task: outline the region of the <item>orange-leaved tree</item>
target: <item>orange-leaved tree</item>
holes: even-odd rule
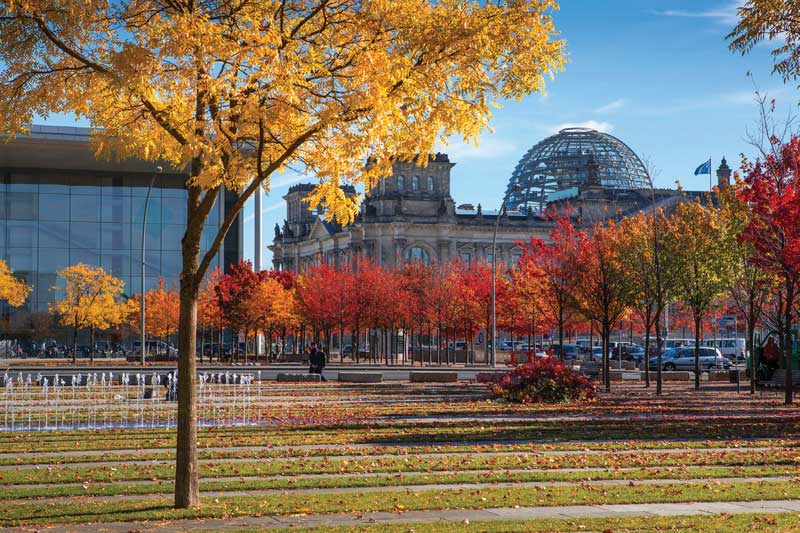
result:
[[[273,333],[295,322],[295,298],[292,290],[287,290],[275,277],[265,277],[254,287],[245,304],[252,319],[252,323],[255,330],[264,334],[268,342],[267,353],[271,351]]]
[[[167,341],[170,335],[174,334],[178,331],[179,298],[177,290],[173,288],[166,289],[164,279],[159,276],[157,288],[148,290],[145,294],[145,320],[147,336],[158,338]],[[136,331],[141,332],[141,314],[137,311],[140,307],[140,295],[135,295],[133,299],[134,304],[130,316],[131,324]]]
[[[98,153],[152,160],[163,159],[188,172],[187,227],[182,243],[180,350],[176,458],[175,507],[182,508],[200,505],[197,453],[196,320],[198,288],[242,206],[260,186],[268,190],[271,175],[296,163],[321,180],[309,198],[311,205],[324,204],[330,216],[346,223],[354,219],[359,199],[346,197],[339,185],[344,181],[370,186],[390,172],[392,160],[420,157],[423,164],[440,138],[456,135],[473,142],[487,126],[493,101],[520,97],[543,89],[545,79],[563,66],[563,43],[556,38],[551,15],[556,0],[485,2],[477,0],[267,0],[249,3],[229,0],[132,0],[125,2],[69,2],[1,0],[0,7],[0,123],[4,131],[19,132],[36,117],[57,111],[75,114],[91,123]],[[200,255],[202,233],[209,214],[223,189],[239,191],[204,256]]]

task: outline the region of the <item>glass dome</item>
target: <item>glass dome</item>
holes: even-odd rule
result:
[[[614,136],[588,128],[568,128],[541,141],[532,147],[518,163],[509,181],[506,198],[508,208],[525,211],[532,210],[540,211],[551,201],[577,195],[577,186],[596,183],[607,189],[618,190],[646,189],[650,187],[650,179],[644,164],[631,148]]]

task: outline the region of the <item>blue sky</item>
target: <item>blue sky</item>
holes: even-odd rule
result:
[[[569,60],[566,69],[549,82],[546,95],[534,95],[518,102],[504,102],[492,120],[493,134],[484,134],[478,147],[468,146],[457,140],[443,149],[457,165],[453,170],[452,194],[457,203],[481,203],[488,209],[499,207],[508,178],[517,162],[532,145],[566,125],[588,125],[616,135],[660,171],[655,185],[673,188],[676,179],[687,189],[707,189],[708,176],[692,176],[695,167],[712,156],[714,169],[725,155],[733,168],[738,167],[739,153],[751,151],[745,140],[747,127],[753,127],[758,111],[753,101],[754,79],[760,90],[775,98],[783,115],[793,109],[798,101],[797,89],[771,74],[770,46],[759,46],[745,57],[728,51],[725,36],[735,24],[735,8],[739,2],[732,0],[562,0],[562,7],[555,15],[556,27],[566,41]],[[263,201],[264,240],[272,240],[272,227],[286,216],[281,197],[299,177],[288,174],[275,177],[270,195]],[[252,224],[246,224],[245,256],[253,257]],[[245,219],[252,222],[252,204],[246,208]]]

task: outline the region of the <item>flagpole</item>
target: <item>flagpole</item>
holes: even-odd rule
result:
[[[709,180],[709,192],[712,192],[713,188],[712,179],[712,173],[711,156],[709,156],[708,164]]]

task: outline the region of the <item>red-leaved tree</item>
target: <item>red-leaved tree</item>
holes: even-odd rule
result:
[[[792,364],[792,327],[795,317],[794,308],[800,281],[800,138],[793,136],[790,141],[783,143],[774,137],[770,139],[772,151],[754,163],[744,161],[745,178],[737,196],[751,206],[752,214],[740,237],[753,245],[756,251],[753,262],[776,277],[779,281],[781,296],[775,300],[779,303],[780,331],[781,342],[786,369],[785,404],[791,404],[793,397]]]

